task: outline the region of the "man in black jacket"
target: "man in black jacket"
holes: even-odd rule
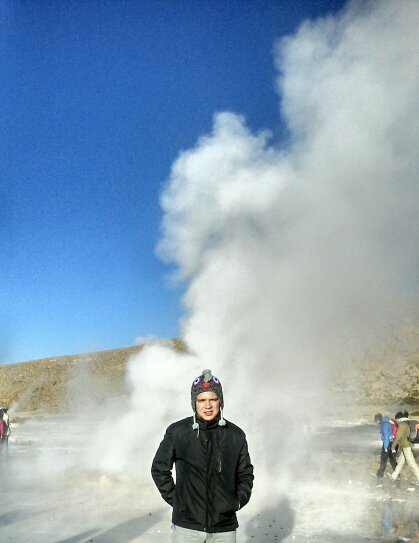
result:
[[[253,484],[253,467],[250,460],[245,434],[240,428],[223,418],[223,395],[221,383],[209,370],[205,370],[193,382],[191,390],[191,399],[193,416],[176,422],[169,426],[154,458],[151,471],[153,479],[163,498],[173,509],[172,518],[173,526],[172,539],[173,543],[206,543],[234,543],[236,539],[236,530],[238,526],[236,512],[247,504],[250,498]],[[176,485],[172,475],[173,463],[176,468]]]

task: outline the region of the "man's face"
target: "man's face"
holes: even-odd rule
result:
[[[207,421],[211,421],[219,414],[220,410],[220,402],[218,397],[214,392],[210,391],[208,392],[203,392],[198,395],[196,399],[196,413],[202,420]]]

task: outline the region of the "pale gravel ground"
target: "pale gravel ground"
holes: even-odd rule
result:
[[[419,488],[409,492],[409,473],[405,472],[399,486],[387,480],[378,481],[371,476],[377,468],[379,445],[377,428],[365,423],[361,416],[354,425],[340,420],[331,434],[329,430],[320,430],[306,446],[306,453],[302,460],[309,476],[298,477],[299,466],[294,467],[296,475],[284,491],[276,493],[276,499],[269,487],[256,489],[254,498],[239,515],[238,543],[258,542],[353,543],[365,541],[419,541]],[[15,427],[8,462],[3,458],[0,477],[0,541],[9,543],[170,543],[170,510],[160,498],[151,482],[145,484],[129,483],[97,473],[54,473],[54,468],[42,455],[43,465],[37,464],[38,452],[46,448],[54,449],[54,457],[66,456],[65,428],[56,417],[47,421],[45,440],[41,443],[36,441],[27,427]],[[41,475],[42,470],[48,477]]]

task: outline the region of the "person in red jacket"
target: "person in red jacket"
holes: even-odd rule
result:
[[[151,471],[153,479],[162,497],[172,508],[172,543],[234,543],[236,539],[236,530],[238,526],[236,512],[247,504],[251,495],[254,477],[245,434],[240,428],[223,417],[224,398],[221,383],[209,370],[205,370],[192,382],[191,397],[193,417],[188,417],[169,426],[153,460]],[[172,475],[173,464],[176,469],[176,484]]]
[[[3,440],[6,434],[6,424],[4,418],[4,410],[2,409],[0,409],[0,439],[3,443]]]

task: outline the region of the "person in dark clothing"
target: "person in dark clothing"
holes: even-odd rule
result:
[[[397,465],[396,456],[396,451],[392,451],[391,446],[397,431],[398,425],[396,421],[386,416],[382,416],[382,413],[377,413],[374,417],[374,422],[379,423],[382,445],[380,456],[380,465],[376,474],[376,478],[383,478],[387,462],[389,461],[394,471]]]
[[[234,543],[236,539],[236,530],[238,526],[236,512],[247,504],[251,495],[254,477],[245,434],[240,428],[223,417],[224,402],[221,383],[209,370],[205,371],[192,382],[191,397],[193,416],[174,423],[169,426],[153,460],[151,471],[153,479],[162,497],[172,508],[172,543],[206,543]],[[173,464],[176,470],[176,484],[172,475]]]

